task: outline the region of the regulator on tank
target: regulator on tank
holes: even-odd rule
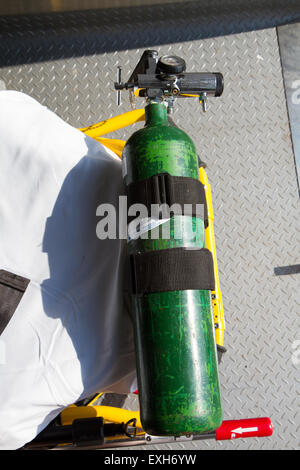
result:
[[[198,158],[194,143],[186,133],[169,122],[167,114],[172,111],[175,98],[198,97],[205,112],[208,96],[221,96],[223,89],[223,78],[221,73],[185,73],[186,61],[176,56],[164,56],[159,59],[157,51],[146,50],[126,83],[121,82],[120,72],[115,87],[118,91],[118,102],[121,89],[129,90],[132,95],[146,98],[145,126],[131,135],[124,148],[122,156],[124,181],[126,186],[129,208],[140,208],[139,216],[132,215],[128,221],[128,251],[130,256],[132,297],[140,410],[143,429],[150,435],[178,435],[213,431],[221,425],[222,417],[216,346],[210,293],[215,284],[212,254],[205,246],[205,228],[208,222],[204,188],[199,179]]]

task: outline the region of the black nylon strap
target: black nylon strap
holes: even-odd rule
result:
[[[29,279],[27,279],[5,270],[0,270],[0,335],[4,330],[12,317],[29,283]]]
[[[171,248],[173,249],[159,250],[131,255],[132,280],[133,294],[146,294],[150,293],[180,290],[215,290],[214,270],[212,253],[207,249],[199,249]]]
[[[177,176],[172,176],[167,173],[161,173],[140,181],[130,183],[127,187],[128,204],[131,205],[137,203],[144,204],[147,208],[150,216],[151,204],[166,204],[170,207],[174,204],[180,204],[183,215],[184,204],[192,204],[192,211],[190,215],[195,216],[199,215],[196,211],[196,204],[204,204],[204,219],[205,229],[208,225],[208,219],[207,206],[204,187],[202,183],[194,178]]]

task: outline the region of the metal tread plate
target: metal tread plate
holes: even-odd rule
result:
[[[188,71],[220,71],[224,74],[225,90],[221,98],[210,100],[207,113],[203,114],[196,100],[177,100],[173,120],[194,138],[200,156],[208,165],[207,173],[212,187],[215,222],[215,231],[219,271],[226,323],[225,345],[228,350],[220,367],[220,377],[223,397],[224,419],[270,416],[274,426],[274,435],[269,438],[217,442],[209,441],[156,445],[156,449],[295,449],[299,447],[300,422],[297,389],[299,382],[299,321],[300,293],[297,275],[275,276],[274,267],[299,263],[300,230],[299,205],[296,176],[285,99],[276,30],[269,29],[221,37],[182,42],[155,47],[162,54],[171,52],[185,58]],[[2,87],[19,90],[31,95],[76,127],[90,124],[128,110],[130,105],[124,96],[121,108],[117,108],[113,85],[117,65],[122,65],[125,75],[130,73],[143,49],[110,52],[54,61],[3,67],[0,71]],[[116,136],[125,138],[129,135],[128,131],[119,131]]]
[[[150,44],[157,45],[201,39],[271,27],[300,20],[300,5],[298,0],[252,0],[248,3],[243,0],[188,0],[175,1],[155,0],[116,2],[106,9],[107,2],[86,0],[75,0],[48,2],[43,6],[35,0],[28,0],[23,7],[21,2],[9,2],[13,4],[0,7],[0,66],[39,62],[78,56],[83,56],[146,47]],[[38,12],[31,14],[8,15],[8,12],[24,12]],[[80,7],[81,11],[63,11],[65,6],[72,7],[76,10]],[[46,10],[50,13],[37,13]]]

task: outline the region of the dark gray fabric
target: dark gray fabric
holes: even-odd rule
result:
[[[0,270],[0,336],[4,330],[12,317],[29,283],[30,280],[12,273],[5,270]]]

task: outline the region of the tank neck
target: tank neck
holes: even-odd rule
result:
[[[149,103],[145,108],[145,126],[149,125],[153,125],[165,123],[167,124],[168,123],[167,118],[167,111],[166,106],[162,103]]]

